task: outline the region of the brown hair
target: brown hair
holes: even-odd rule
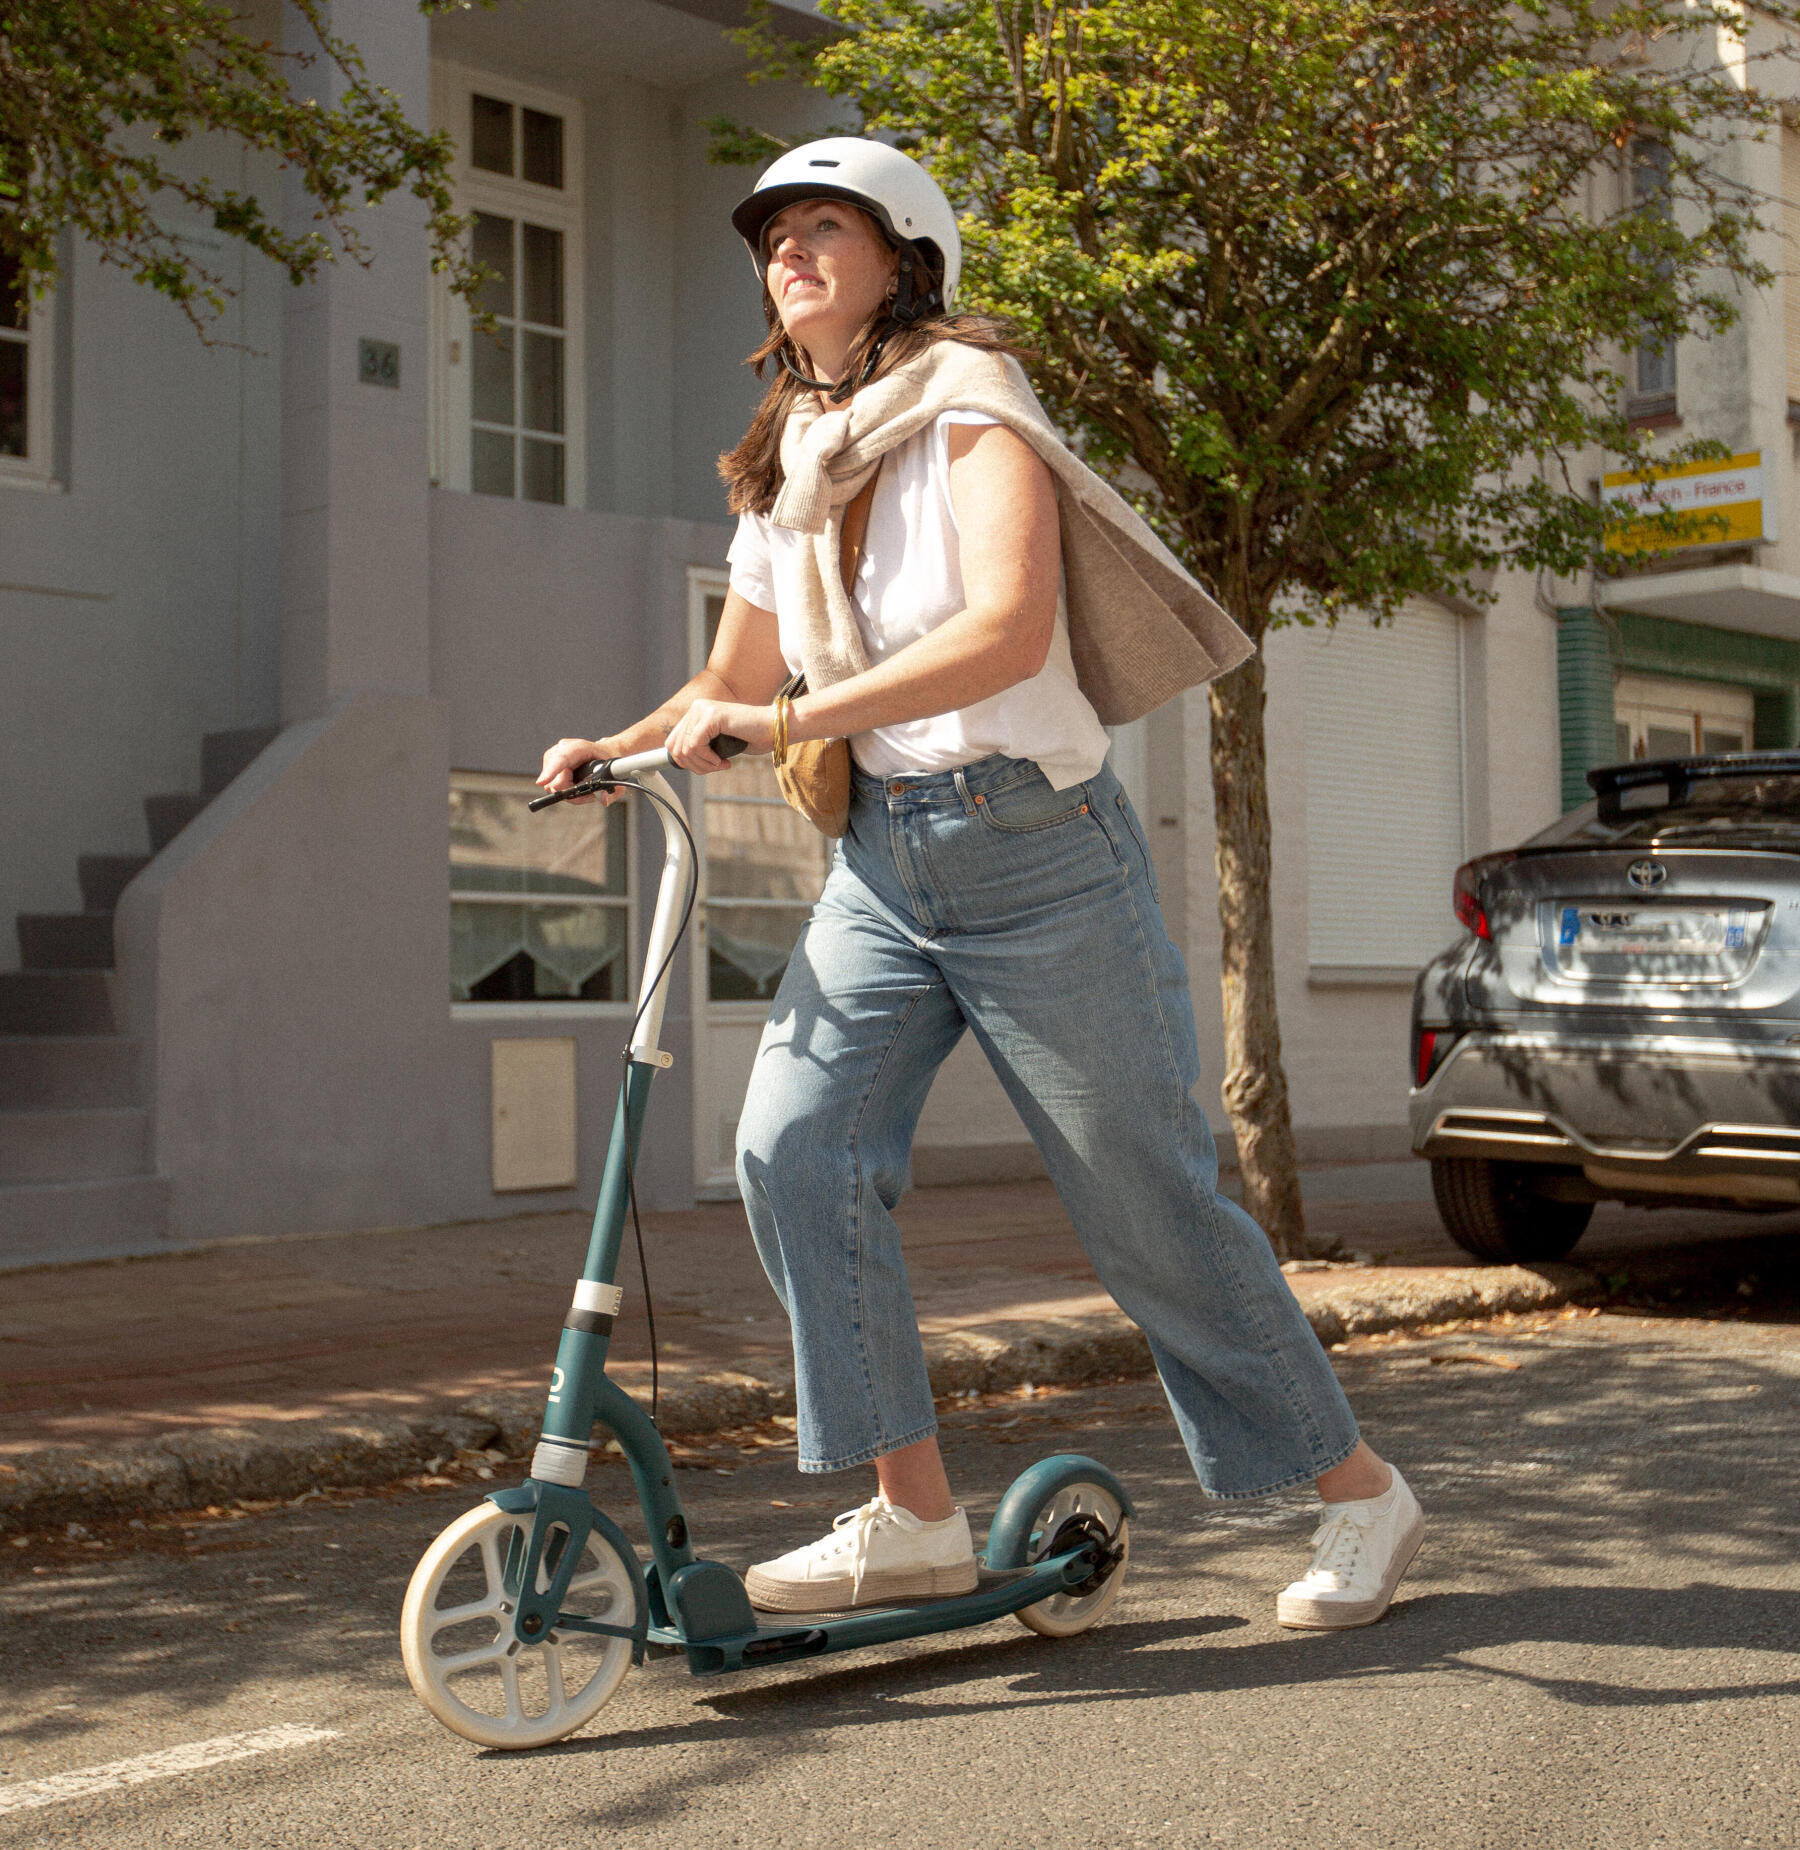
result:
[[[775,373],[740,444],[720,457],[718,466],[732,513],[752,512],[766,515],[772,508],[785,478],[780,459],[781,436],[789,410],[809,390],[782,363],[782,354],[801,372],[810,371],[805,354],[790,342],[766,285],[762,303],[770,331],[764,341],[746,360],[760,380],[772,365]],[[1026,357],[1001,322],[982,316],[938,314],[905,326],[888,329],[888,305],[884,302],[874,311],[845,358],[844,377],[858,379],[879,344],[879,353],[864,385],[887,376],[939,341],[956,341],[981,350]]]

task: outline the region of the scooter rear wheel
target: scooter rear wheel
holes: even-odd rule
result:
[[[1120,1553],[1116,1563],[1095,1586],[1057,1594],[1016,1612],[1014,1616],[1028,1629],[1048,1637],[1069,1637],[1084,1631],[1104,1618],[1121,1591],[1129,1555],[1129,1524],[1117,1499],[1104,1486],[1090,1482],[1073,1482],[1056,1489],[1033,1519],[1025,1563],[1030,1564],[1067,1546],[1085,1529],[1100,1528]]]
[[[484,1503],[459,1518],[435,1539],[415,1569],[402,1606],[401,1640],[404,1665],[414,1691],[432,1715],[450,1730],[479,1745],[497,1749],[530,1749],[562,1739],[585,1725],[615,1693],[631,1664],[630,1639],[553,1630],[542,1645],[523,1646],[513,1635],[513,1604],[502,1575],[514,1532],[529,1534],[531,1519]],[[568,1591],[565,1611],[629,1626],[634,1612],[636,1570],[599,1533],[590,1533]]]

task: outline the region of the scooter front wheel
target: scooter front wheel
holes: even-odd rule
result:
[[[413,1690],[433,1716],[450,1730],[485,1748],[532,1749],[564,1738],[589,1722],[617,1690],[632,1662],[630,1638],[552,1631],[541,1645],[524,1646],[513,1635],[514,1602],[503,1581],[508,1550],[516,1532],[528,1537],[532,1516],[509,1513],[485,1502],[451,1523],[426,1550],[409,1582],[401,1617],[402,1656]],[[636,1571],[601,1534],[590,1532],[564,1604],[568,1612],[629,1627],[635,1609]]]

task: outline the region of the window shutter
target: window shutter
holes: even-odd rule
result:
[[[1450,882],[1464,852],[1460,618],[1433,606],[1414,601],[1379,628],[1353,612],[1334,629],[1308,633],[1306,659],[1308,914],[1309,963],[1316,968],[1400,969],[1420,967],[1456,936]]]

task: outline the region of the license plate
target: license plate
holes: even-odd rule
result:
[[[1707,956],[1746,947],[1751,915],[1743,910],[1677,912],[1664,909],[1629,912],[1567,906],[1562,909],[1558,941],[1562,947],[1579,946],[1588,952],[1620,956],[1645,955]]]
[[[1731,981],[1746,971],[1760,941],[1767,914],[1766,907],[1614,907],[1603,904],[1565,904],[1557,909],[1555,926],[1556,964],[1564,977],[1603,977],[1616,981]]]

